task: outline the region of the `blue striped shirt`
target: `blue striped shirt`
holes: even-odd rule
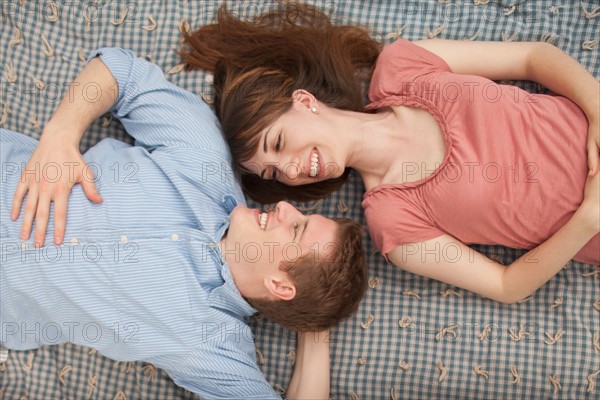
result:
[[[246,321],[255,311],[240,295],[218,245],[229,225],[229,215],[235,206],[246,202],[231,170],[231,157],[213,112],[196,96],[167,82],[160,68],[122,49],[104,48],[96,51],[118,82],[118,98],[112,112],[135,140],[134,146],[106,138],[83,155],[95,175],[97,188],[105,201],[99,205],[88,201],[79,185],[74,187],[68,205],[68,217],[64,245],[55,246],[51,236],[54,229],[51,217],[44,249],[34,249],[32,242],[19,240],[23,212],[16,222],[9,219],[13,193],[22,171],[38,142],[32,138],[7,130],[0,130],[1,141],[2,179],[0,198],[1,265],[0,270],[1,322],[1,344],[11,349],[26,350],[49,344],[68,342],[90,347],[115,360],[143,360],[165,369],[177,384],[206,398],[279,398],[264,378],[257,365],[254,341]],[[50,180],[56,176],[56,169],[48,166],[36,170]]]

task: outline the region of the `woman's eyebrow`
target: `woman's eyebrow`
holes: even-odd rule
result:
[[[269,129],[265,134],[264,138],[263,147],[264,153],[267,153],[268,146],[267,145],[267,138],[269,133],[271,129]]]

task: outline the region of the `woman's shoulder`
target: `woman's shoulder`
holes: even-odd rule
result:
[[[383,48],[376,62],[371,79],[369,93],[369,97],[372,102],[380,100],[386,97],[406,94],[408,92],[413,91],[414,84],[421,79],[432,79],[433,74],[441,72],[451,72],[448,66],[443,59],[431,52],[405,39],[400,38]]]

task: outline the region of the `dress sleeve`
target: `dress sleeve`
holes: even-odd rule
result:
[[[197,96],[171,83],[166,79],[162,70],[156,65],[134,55],[130,50],[118,48],[99,48],[91,52],[88,61],[98,55],[117,81],[118,87],[118,98],[111,112],[124,126],[126,130],[136,141],[136,145],[142,146],[151,151],[163,147],[188,147],[227,152],[227,146],[220,132],[218,120],[210,108]]]
[[[402,245],[429,240],[446,234],[433,223],[413,193],[408,193],[402,190],[389,190],[377,190],[368,194],[363,203],[366,218],[369,231],[377,247],[384,256],[397,247]]]
[[[443,59],[431,52],[404,39],[399,39],[383,48],[378,58],[371,80],[369,92],[369,98],[373,103],[391,96],[408,95],[415,92],[415,85],[420,81],[428,81],[434,74],[442,72],[451,72],[450,68]]]

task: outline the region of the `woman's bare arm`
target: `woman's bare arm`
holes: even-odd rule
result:
[[[514,303],[528,296],[557,274],[600,230],[600,172],[589,178],[586,185],[584,202],[567,223],[546,241],[528,252],[506,267],[493,261],[472,249],[450,235],[445,235],[431,240],[396,247],[387,255],[391,262],[405,270],[463,288],[502,303]]]

